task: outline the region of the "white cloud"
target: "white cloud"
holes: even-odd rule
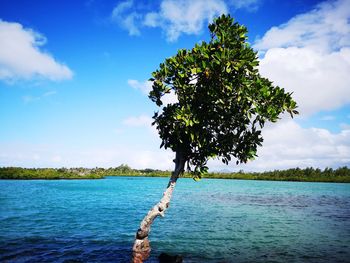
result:
[[[112,17],[116,17],[132,8],[133,4],[133,0],[129,0],[121,2],[117,5],[116,5],[112,12]]]
[[[42,96],[45,97],[52,96],[58,93],[56,92],[58,91],[53,90],[52,91],[48,91],[43,94]]]
[[[350,124],[346,123],[340,123],[339,127],[342,129],[346,130],[350,130]]]
[[[57,94],[57,91],[53,90],[45,92],[41,95],[37,96],[28,95],[22,96],[22,99],[24,103],[30,103],[32,102],[41,100],[47,97],[53,96],[53,95]]]
[[[164,106],[168,105],[169,104],[177,103],[178,102],[178,98],[174,91],[172,90],[171,89],[170,93],[167,93],[162,96],[161,100]]]
[[[128,85],[135,89],[139,90],[143,93],[147,95],[148,95],[152,88],[152,81],[148,81],[140,82],[136,80],[132,79],[130,79],[126,82],[128,82]]]
[[[346,165],[350,165],[350,129],[345,129],[338,133],[332,133],[325,129],[310,128],[306,129],[301,127],[295,122],[290,120],[270,127],[264,134],[265,138],[264,147],[261,148],[259,161],[255,165],[265,170],[268,166],[271,169],[275,167],[305,167],[310,166],[323,168],[329,166],[336,167]]]
[[[184,33],[187,34],[200,34],[203,28],[204,22],[211,22],[214,17],[228,12],[228,8],[225,2],[220,0],[195,0],[191,1],[183,0],[162,0],[159,12],[151,12],[145,15],[144,24],[150,27],[161,27],[166,34],[168,41],[176,41],[180,35]]]
[[[59,155],[55,155],[57,156],[53,156],[51,160],[52,160],[53,163],[60,163],[62,161],[62,157]]]
[[[333,110],[346,104],[350,103],[350,90],[349,86],[350,80],[350,64],[347,59],[350,59],[350,48],[344,48],[339,51],[327,53],[320,53],[307,47],[303,48],[291,47],[286,48],[273,48],[268,50],[265,55],[260,64],[260,70],[261,74],[274,81],[274,83],[284,88],[290,92],[294,92],[294,97],[299,104],[301,115],[307,116],[322,110]]]
[[[135,89],[139,90],[143,93],[147,95],[149,94],[149,93],[152,89],[152,81],[147,81],[141,82],[137,80],[129,79],[128,81],[128,85]],[[177,95],[173,92],[175,91],[171,91],[171,92],[166,94],[162,96],[161,100],[162,100],[164,106],[172,103],[176,103],[178,102]]]
[[[141,18],[140,14],[134,11],[130,12],[132,9],[134,4],[132,0],[126,0],[128,1],[121,2],[117,5],[115,7],[112,12],[111,19],[129,32],[129,35],[134,36],[140,35],[140,31],[138,27],[138,22]]]
[[[345,46],[349,46],[350,42],[350,29],[349,25],[350,9],[350,0],[339,0],[337,1],[326,1],[318,5],[310,12],[298,15],[288,21],[288,22],[276,27],[272,27],[261,39],[257,40],[254,46],[260,50],[265,50],[278,47],[308,47],[317,51],[325,51],[327,52],[340,49]]]
[[[40,100],[40,97],[33,96],[29,95],[24,95],[26,96],[22,96],[22,98],[23,102],[27,104],[28,103],[29,103]]]
[[[332,110],[340,107],[346,104],[350,103],[350,90],[349,86],[350,80],[350,9],[345,7],[350,6],[350,0],[342,0],[333,2],[324,2],[308,13],[296,16],[283,25],[270,29],[261,39],[256,41],[254,47],[262,51],[264,55],[260,64],[260,71],[263,75],[274,81],[274,83],[284,88],[290,92],[294,92],[294,96],[300,107],[301,116],[307,116],[322,110]]]
[[[325,121],[331,121],[336,120],[336,116],[331,115],[328,115],[321,117],[320,120]]]
[[[231,0],[229,3],[236,9],[247,9],[249,11],[256,11],[258,8],[261,2],[261,0]]]
[[[156,12],[150,12],[145,15],[144,21],[144,25],[151,27],[156,27],[161,23],[161,19],[160,15]]]
[[[146,115],[142,115],[135,117],[136,116],[129,117],[124,120],[123,123],[125,125],[133,127],[139,127],[143,126],[147,127],[151,127],[152,119],[152,118]]]
[[[149,134],[151,134],[153,138],[158,138],[159,137],[158,132],[156,128],[156,126],[152,125],[153,121],[154,121],[150,116],[143,114],[142,114],[138,116],[131,116],[123,120],[122,124],[130,128],[137,128],[138,130],[141,128],[145,128],[148,130]]]
[[[25,28],[20,24],[0,20],[0,79],[10,81],[18,79],[29,79],[36,77],[46,78],[54,81],[72,78],[73,74],[71,70],[67,66],[56,61],[51,55],[40,50],[40,47],[46,44],[46,38],[42,35],[36,32],[31,29]]]

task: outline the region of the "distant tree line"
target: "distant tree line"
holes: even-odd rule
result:
[[[96,179],[103,178],[103,176],[96,173],[88,173],[86,168],[73,168],[69,169],[65,168],[31,168],[9,167],[4,167],[0,169],[0,179]]]
[[[350,183],[350,169],[347,167],[341,167],[336,169],[328,168],[322,169],[309,167],[304,169],[299,168],[295,168],[284,170],[278,170],[263,172],[245,172],[241,171],[233,173],[211,173],[204,177],[216,178],[231,179],[261,180],[288,181],[294,181],[317,182],[337,182]]]
[[[117,167],[103,168],[96,167],[94,168],[85,168],[81,167],[77,168],[31,168],[9,167],[0,167],[0,179],[101,179],[107,176],[150,176],[155,177],[164,176],[168,176],[171,172],[158,170],[148,168],[139,170],[130,168],[127,164],[123,164]]]
[[[8,167],[0,168],[0,179],[101,179],[107,176],[136,176],[159,177],[168,177],[171,172],[148,168],[146,169],[134,169],[125,164],[123,164],[117,167],[103,168],[47,168],[30,168]],[[203,176],[205,178],[228,179],[261,180],[288,181],[326,182],[337,182],[350,183],[350,169],[347,167],[341,167],[336,169],[326,168],[323,170],[316,168],[309,167],[304,169],[299,168],[295,168],[284,170],[278,170],[263,172],[247,172],[241,171],[229,173],[208,173]],[[189,178],[193,176],[191,173],[184,173],[183,177],[187,177]]]

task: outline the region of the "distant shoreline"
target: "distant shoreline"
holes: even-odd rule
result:
[[[75,180],[98,179],[102,179],[108,176],[118,176],[123,177],[127,176],[136,177],[169,177],[172,172],[150,169],[145,169],[141,170],[133,169],[126,165],[122,165],[115,168],[91,168],[31,168],[9,167],[0,167],[0,179],[15,180],[34,180],[38,179],[43,180]],[[202,176],[203,178],[214,179],[229,179],[252,180],[279,181],[312,182],[325,182],[346,183],[350,183],[350,169],[346,167],[341,167],[337,169],[327,168],[323,170],[315,168],[308,168],[302,169],[298,168],[294,168],[286,170],[279,170],[255,173],[241,171],[232,173],[209,173]],[[191,173],[186,173],[181,177],[188,178],[192,178]]]

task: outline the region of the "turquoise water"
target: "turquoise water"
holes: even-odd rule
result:
[[[173,254],[181,254],[187,262],[350,262],[350,184],[251,181],[237,180],[203,180],[197,183],[190,179],[181,178],[176,187],[172,202],[165,218],[156,220],[151,233],[152,257],[149,262],[157,262],[157,256],[162,252]],[[0,182],[0,262],[128,262],[135,231],[146,212],[159,200],[167,183],[167,178],[143,178],[118,177],[99,180],[10,181],[5,179]]]

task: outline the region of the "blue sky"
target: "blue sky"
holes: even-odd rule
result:
[[[249,31],[249,42],[260,55],[260,73],[289,91],[293,91],[300,108],[300,116],[292,120],[286,116],[277,124],[267,126],[264,132],[265,140],[264,145],[258,152],[259,158],[245,165],[223,165],[217,160],[210,161],[211,170],[242,170],[256,171],[310,166],[323,168],[350,165],[350,0],[331,1],[223,0],[104,1],[100,0],[72,1],[32,1],[0,0],[0,166],[45,167],[112,167],[125,163],[136,168],[172,169],[173,153],[159,148],[160,141],[154,128],[150,125],[155,106],[147,97],[150,85],[147,81],[151,73],[167,57],[174,55],[179,48],[191,48],[197,41],[208,40],[207,25],[214,17],[223,13],[230,13],[238,22],[247,26]]]

